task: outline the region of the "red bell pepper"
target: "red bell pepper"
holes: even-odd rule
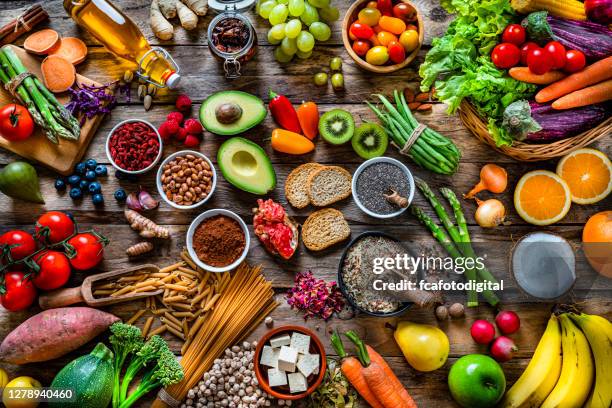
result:
[[[383,15],[387,16],[391,16],[392,14],[393,7],[392,0],[377,0],[377,8],[381,13]]]
[[[287,97],[277,94],[270,90],[270,96],[269,109],[276,123],[281,127],[286,130],[300,134],[302,133],[297,113],[292,104]]]

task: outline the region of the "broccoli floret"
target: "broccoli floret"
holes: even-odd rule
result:
[[[155,365],[143,376],[141,381],[136,389],[126,400],[122,402],[119,408],[130,408],[136,401],[149,392],[157,388],[164,387],[174,384],[182,380],[184,376],[183,369],[172,352],[164,349],[161,353]]]
[[[118,408],[120,404],[120,374],[125,361],[129,355],[138,352],[143,346],[143,339],[141,331],[138,327],[118,322],[111,325],[110,329],[112,333],[109,339],[114,353],[114,383],[112,403],[113,408]]]
[[[139,372],[143,368],[152,361],[158,360],[163,353],[169,351],[167,344],[160,336],[156,335],[148,340],[136,354],[136,355],[130,362],[123,377],[120,393],[120,401],[122,402],[127,398],[127,394],[130,384]]]

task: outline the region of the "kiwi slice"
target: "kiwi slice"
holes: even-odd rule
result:
[[[368,159],[381,156],[385,153],[388,145],[388,136],[385,130],[380,125],[373,123],[366,123],[359,126],[356,130],[351,142],[353,148],[358,155],[363,158]]]
[[[350,113],[341,109],[334,109],[322,115],[319,122],[319,133],[326,141],[334,145],[340,145],[349,141],[353,136],[355,128],[354,119]]]

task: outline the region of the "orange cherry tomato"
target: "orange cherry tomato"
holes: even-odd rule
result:
[[[406,52],[411,52],[417,48],[419,44],[419,38],[418,33],[414,30],[406,30],[401,34],[399,38],[399,42],[404,48]]]
[[[388,45],[389,59],[396,64],[402,63],[406,59],[406,55],[404,47],[397,41],[391,41]]]
[[[366,6],[366,8],[372,8],[377,9],[377,2],[375,1],[369,1]]]
[[[371,64],[379,66],[386,64],[389,59],[389,53],[387,48],[383,46],[375,46],[368,51],[366,55],[366,61]]]
[[[373,27],[372,27],[374,32],[377,34],[380,32],[385,31],[379,26],[381,25],[377,25]]]
[[[387,46],[391,42],[396,42],[399,40],[398,39],[395,35],[391,33],[386,31],[383,31],[377,34],[378,43],[379,41],[380,45]]]
[[[352,48],[356,54],[362,57],[364,57],[370,48],[371,47],[369,43],[367,41],[363,40],[358,40],[353,42]]]
[[[379,21],[379,25],[385,30],[397,35],[401,34],[402,32],[406,30],[406,23],[398,18],[383,15]]]
[[[406,30],[413,30],[418,32],[418,27],[416,25],[412,24],[407,24],[406,26]]]
[[[315,146],[311,140],[306,137],[296,133],[282,129],[276,129],[272,132],[271,145],[275,151],[288,154],[299,155],[308,153],[314,150]]]
[[[374,46],[381,46],[381,44],[378,39],[376,35],[374,35],[368,39],[370,43]]]

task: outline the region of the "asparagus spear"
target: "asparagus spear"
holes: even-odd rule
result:
[[[428,200],[432,206],[443,225],[448,232],[450,236],[455,243],[460,243],[462,242],[459,231],[454,225],[452,221],[449,217],[445,209],[435,195],[428,185],[424,180],[415,177],[415,183],[419,189]]]
[[[447,188],[440,188],[441,193],[449,202],[453,210],[456,222],[457,222],[458,230],[461,243],[470,243],[470,237],[465,217],[461,207],[461,205],[455,194],[451,189]]]

